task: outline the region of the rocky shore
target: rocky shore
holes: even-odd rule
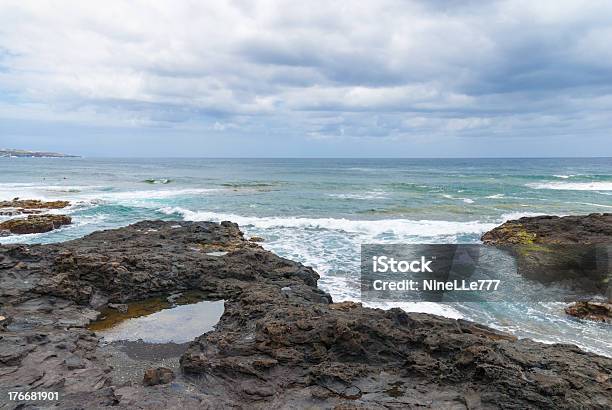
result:
[[[13,234],[23,234],[42,233],[50,231],[72,223],[71,217],[59,214],[47,214],[44,212],[65,208],[71,204],[67,201],[55,201],[27,200],[22,200],[16,198],[10,201],[0,201],[0,216],[16,216],[16,218],[0,222],[0,236],[5,236]]]
[[[517,220],[510,220],[483,235],[481,239],[485,244],[506,247],[517,257],[518,272],[529,278],[545,283],[562,283],[570,287],[584,290],[599,296],[599,300],[581,300],[567,307],[564,311],[569,315],[584,319],[605,322],[612,322],[612,213],[577,215],[563,217],[549,216],[524,217]]]
[[[575,215],[562,217],[549,215],[530,217],[525,217],[515,220],[510,220],[483,235],[481,239],[485,244],[496,245],[514,244],[525,245],[535,244],[548,245],[591,244],[612,243],[612,213],[595,213],[587,215]]]
[[[612,404],[612,359],[585,352],[572,345],[547,345],[513,337],[471,322],[403,311],[371,309],[352,302],[332,303],[331,297],[317,288],[318,274],[310,268],[278,256],[245,239],[236,224],[147,221],[119,229],[94,233],[81,239],[54,245],[0,245],[0,402],[14,409],[20,404],[7,401],[8,391],[59,391],[60,403],[24,403],[20,408],[54,407],[83,409],[108,407],[123,408],[334,408],[338,409],[379,408],[579,408],[608,409]],[[215,330],[199,337],[185,347],[175,376],[153,367],[144,382],[121,381],[111,368],[115,354],[101,346],[98,336],[86,327],[111,305],[118,307],[151,297],[195,290],[208,300],[225,300],[225,310]],[[156,385],[158,378],[169,383]]]

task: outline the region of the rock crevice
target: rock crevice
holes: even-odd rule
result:
[[[332,303],[331,297],[316,287],[319,276],[313,269],[276,255],[245,239],[236,224],[230,223],[145,221],[120,229],[98,232],[64,244],[0,246],[0,315],[4,317],[0,331],[0,394],[17,390],[59,390],[62,407],[83,408],[113,407],[118,408],[307,408],[479,408],[610,408],[612,359],[587,353],[573,346],[541,344],[511,336],[472,322],[393,310],[368,309],[355,302]],[[108,358],[102,354],[97,336],[86,327],[105,308],[154,297],[192,290],[200,291],[209,299],[225,299],[225,312],[214,330],[194,339],[180,359],[183,383],[168,377],[153,386],[115,381],[111,374]]]

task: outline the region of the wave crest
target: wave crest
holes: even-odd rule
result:
[[[542,183],[530,183],[526,184],[527,187],[535,189],[565,190],[588,191],[612,191],[612,182],[548,182]]]
[[[193,211],[178,207],[166,207],[158,210],[169,215],[176,214],[181,215],[185,220],[194,221],[218,221],[229,220],[243,226],[252,226],[263,229],[276,228],[290,228],[313,229],[332,230],[373,235],[391,233],[401,236],[435,237],[447,235],[470,234],[479,234],[494,228],[496,224],[477,221],[459,222],[436,220],[419,220],[397,219],[369,220],[351,220],[343,218],[317,218],[295,217],[259,217],[201,211]]]

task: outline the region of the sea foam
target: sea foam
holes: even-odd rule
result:
[[[565,190],[588,191],[612,191],[612,182],[542,182],[540,183],[530,183],[526,184],[527,187],[535,189]]]
[[[237,223],[242,226],[253,226],[264,229],[273,228],[293,228],[334,230],[347,232],[373,234],[393,233],[403,236],[436,237],[434,236],[465,234],[478,234],[494,228],[496,224],[477,221],[459,222],[455,221],[429,220],[390,219],[376,220],[351,220],[343,218],[316,218],[294,217],[260,217],[202,211],[193,211],[178,207],[166,207],[159,210],[167,214],[179,214],[187,221],[218,221],[229,220]]]

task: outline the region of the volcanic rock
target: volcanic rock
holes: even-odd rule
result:
[[[569,345],[547,345],[512,336],[472,322],[418,313],[366,308],[357,303],[333,304],[330,296],[317,288],[318,273],[306,266],[278,256],[245,239],[236,224],[229,223],[144,221],[124,228],[100,232],[62,244],[0,246],[0,301],[3,316],[12,318],[0,336],[0,400],[5,400],[8,391],[59,391],[61,408],[284,408],[488,408],[609,409],[612,405],[612,360]],[[170,386],[119,382],[114,378],[97,336],[87,328],[107,304],[129,303],[189,291],[200,291],[208,300],[225,300],[225,310],[214,330],[194,339],[180,359],[181,369]],[[228,252],[222,257],[207,255],[208,251]],[[22,405],[10,402],[9,409]]]
[[[21,234],[44,233],[72,223],[71,217],[64,215],[44,214],[42,215],[28,215],[27,218],[21,218],[8,220],[0,223],[0,231],[7,231],[12,234]]]
[[[18,198],[14,198],[13,200],[9,201],[0,201],[0,208],[13,208],[21,210],[42,209],[58,209],[65,208],[71,204],[67,201],[60,201],[62,200],[54,201],[28,200],[22,200]]]
[[[579,301],[565,308],[565,312],[569,315],[584,319],[602,322],[612,323],[612,304],[610,303],[589,301]]]
[[[143,384],[147,386],[152,386],[160,384],[167,384],[171,382],[175,377],[174,372],[170,369],[162,367],[156,368],[150,368],[145,371],[143,379]]]
[[[510,220],[484,234],[481,239],[485,244],[494,245],[519,244],[525,245],[534,244],[547,244],[551,245],[612,243],[612,213],[566,216],[562,217],[554,216],[546,216],[524,217],[517,220]]]
[[[524,276],[545,283],[560,282],[572,288],[606,296],[612,294],[610,289],[612,272],[612,213],[569,216],[563,217],[549,216],[524,217],[517,220],[510,220],[481,236],[481,240],[486,244],[504,248],[516,256],[518,267],[518,272]]]

